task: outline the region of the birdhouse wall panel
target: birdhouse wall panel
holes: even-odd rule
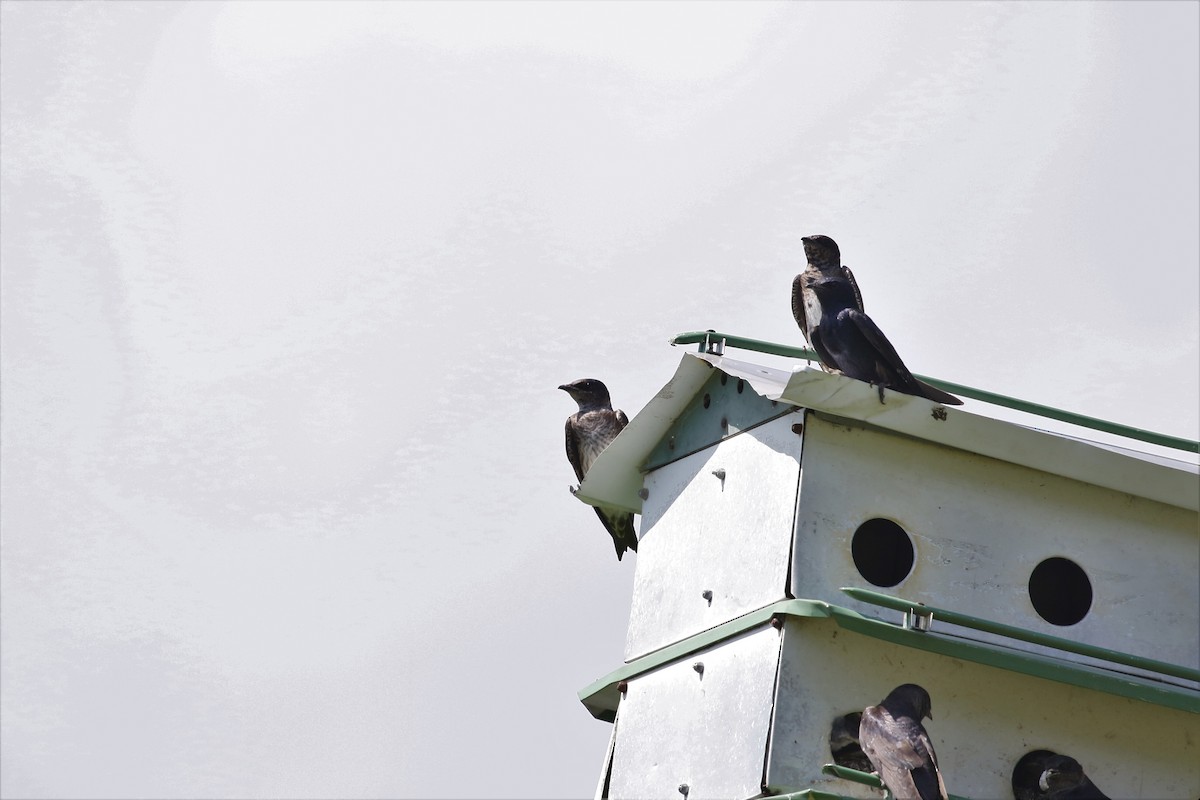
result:
[[[851,600],[838,587],[857,586],[1072,640],[1188,666],[1200,665],[1200,583],[1200,550],[1195,512],[992,459],[875,430],[840,424],[809,414],[805,430],[805,461],[800,488],[791,586],[794,596],[826,600],[876,617],[900,614]],[[956,628],[974,639],[999,642],[998,637]],[[1039,612],[1048,612],[1069,624],[1053,624]],[[1010,645],[1031,650],[1040,648],[1004,639]],[[1093,664],[1079,655],[1065,657]]]
[[[743,379],[732,376],[718,369],[713,369],[712,374],[691,400],[668,431],[646,459],[646,469],[653,470],[664,464],[717,443],[730,436],[758,425],[769,419],[796,411],[794,406],[769,399],[760,395]]]
[[[668,798],[702,800],[713,798],[752,798],[760,794],[780,645],[780,631],[768,627],[730,639],[687,658],[631,680],[618,709],[609,798]]]
[[[791,427],[800,417],[789,414],[648,473],[645,483],[648,493],[645,499],[626,650],[627,661],[785,597],[799,473],[801,438]]]
[[[877,791],[819,772],[831,759],[828,736],[834,718],[879,703],[893,688],[904,683],[918,683],[931,693],[933,719],[924,722],[935,748],[946,787],[951,794],[975,798],[1011,798],[1011,773],[1017,759],[1033,749],[1047,749],[1077,758],[1092,781],[1109,796],[1193,799],[1200,795],[1200,738],[1195,714],[904,647],[839,629],[832,620],[791,618],[784,623],[773,728],[767,762],[767,781],[773,792],[808,787],[854,797],[880,797]]]

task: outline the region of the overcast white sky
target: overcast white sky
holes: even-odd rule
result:
[[[593,792],[610,730],[579,705],[575,691],[620,665],[636,556],[619,564],[593,513],[570,497],[561,423],[575,407],[556,385],[583,376],[601,377],[631,417],[670,377],[681,354],[665,343],[674,332],[710,328],[797,345],[788,297],[806,233],[833,235],[861,283],[867,308],[915,371],[1193,439],[1200,433],[1200,61],[1200,3],[522,3],[2,3],[0,97],[2,104],[0,478],[0,792],[7,797],[583,797]]]

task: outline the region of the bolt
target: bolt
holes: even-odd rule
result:
[[[804,425],[802,423],[792,424],[791,428],[792,432],[798,435],[802,434],[804,429]]]
[[[648,488],[643,488],[639,490],[638,495],[641,499],[645,500],[648,499],[649,493]]]
[[[771,620],[771,624],[773,628],[777,629],[781,629],[783,626],[783,621],[781,617],[777,616],[773,616]]]
[[[705,409],[709,408],[711,403],[711,398],[710,394],[706,393],[703,397],[702,404]]]
[[[723,482],[726,478],[727,473],[724,468],[718,468],[710,473]]]
[[[685,783],[678,785],[678,790],[685,798],[688,796],[690,789],[689,785]]]
[[[628,689],[628,682],[623,680],[618,682],[617,687],[618,691],[622,694],[626,694]]]
[[[694,662],[692,666],[694,670],[698,674],[702,676],[705,668],[703,663],[699,661]]]
[[[701,595],[703,599],[707,601],[709,605],[711,605],[713,596],[713,592],[707,589],[702,591]]]

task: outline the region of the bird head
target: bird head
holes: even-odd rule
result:
[[[856,305],[853,289],[849,283],[841,278],[829,277],[818,277],[814,278],[806,278],[806,285],[813,290],[822,301],[833,306],[850,307]]]
[[[853,712],[835,718],[831,726],[830,739],[831,751],[835,751],[858,742],[862,712]]]
[[[916,684],[905,684],[893,689],[883,703],[886,707],[894,703],[900,703],[908,706],[912,709],[914,717],[918,720],[926,718],[932,719],[932,704],[930,695],[924,688]]]
[[[1044,769],[1039,779],[1039,787],[1045,792],[1055,792],[1073,788],[1081,784],[1084,779],[1084,772],[1079,762],[1069,756],[1061,755],[1055,755],[1044,762]]]
[[[611,402],[608,390],[604,383],[596,379],[590,378],[583,378],[557,387],[568,393],[577,403],[581,411],[597,408],[611,408]]]
[[[818,234],[810,236],[802,237],[802,242],[808,263],[819,269],[823,269],[840,266],[840,251],[835,241],[827,236]]]

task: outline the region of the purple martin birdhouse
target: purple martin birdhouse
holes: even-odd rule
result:
[[[1200,482],[1195,443],[1182,442],[1180,458],[1161,457],[1133,439],[1119,447],[1008,421],[990,415],[986,391],[953,389],[971,402],[961,407],[921,393],[886,392],[863,380],[801,364],[788,371],[732,357],[737,338],[700,334],[701,352],[685,354],[673,376],[592,463],[577,492],[586,502],[642,515],[623,664],[579,693],[590,713],[615,725],[596,794],[601,798],[759,798],[807,792],[844,797],[911,797],[1012,798],[1014,768],[1032,750],[1069,754],[1110,797],[1194,798],[1200,795]],[[910,705],[889,700],[911,685],[920,691]],[[1046,786],[1066,783],[1053,772]],[[869,740],[857,741],[869,720]]]

